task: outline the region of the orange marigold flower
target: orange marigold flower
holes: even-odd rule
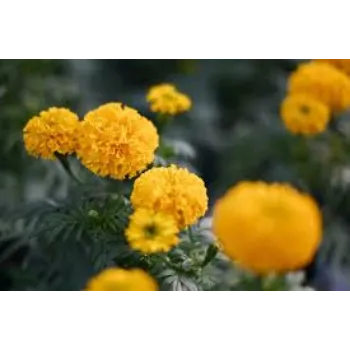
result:
[[[159,137],[155,126],[147,119],[139,114],[136,110],[118,103],[110,103],[101,106],[87,114],[82,122],[78,133],[77,154],[84,166],[96,174],[103,177],[109,176],[120,180],[133,177],[146,168],[154,159],[154,153],[159,143]]]
[[[347,75],[337,69],[330,64],[319,62],[308,62],[310,63],[301,64],[295,72],[291,74],[289,81],[289,94],[296,94],[307,95],[324,104],[333,112],[341,112],[350,107],[350,80]]]
[[[76,140],[75,136],[79,123],[78,116],[65,108],[60,108],[52,107],[47,110],[40,112],[39,116],[35,116],[29,120],[23,130],[24,145],[28,153],[33,156],[51,160],[56,159],[55,153],[56,154],[66,155],[75,152]]]
[[[147,100],[150,104],[151,111],[165,115],[173,116],[187,111],[191,108],[192,102],[188,96],[178,91],[174,85],[170,84],[162,84],[151,87],[147,95]]]
[[[135,269],[127,270],[119,268],[108,268],[89,280],[87,286],[85,290],[88,291],[157,291],[158,287],[156,281],[147,273],[140,269]]]
[[[179,243],[179,239],[178,235],[179,231],[177,224],[173,216],[167,214],[155,212],[151,210],[141,208],[137,210],[131,215],[129,225],[126,231],[126,237],[131,247],[135,250],[141,251],[142,253],[149,254],[161,252],[168,252]]]
[[[322,235],[322,217],[319,207],[311,197],[298,191],[289,185],[281,184],[269,184],[261,182],[242,182],[235,186],[222,198],[218,201],[214,208],[213,223],[214,231],[221,243],[224,251],[230,258],[245,268],[258,274],[282,273],[305,267],[313,258],[320,244]]]
[[[286,127],[291,133],[309,135],[317,134],[323,132],[327,127],[331,117],[329,107],[307,95],[292,95],[286,97],[281,106],[281,117]]]
[[[197,222],[200,217],[204,215],[207,209],[208,201],[207,193],[205,185],[202,179],[185,169],[174,166],[154,168],[144,173],[135,181],[131,199],[132,204],[135,209],[144,208],[171,215],[175,218],[175,219],[180,230]]]
[[[341,70],[347,74],[350,75],[350,59],[317,59],[313,61],[324,62],[331,64],[338,69]]]

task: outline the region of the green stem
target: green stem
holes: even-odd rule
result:
[[[182,269],[180,268],[176,265],[171,262],[167,256],[162,255],[158,255],[158,258],[170,268],[179,273],[183,273]]]
[[[157,114],[156,121],[156,122],[158,129],[158,133],[161,135],[165,129],[171,119],[169,116],[162,114]]]
[[[59,154],[55,154],[57,158],[68,175],[74,181],[78,184],[81,185],[83,184],[81,180],[74,174],[72,170],[69,162],[67,157],[63,156]]]
[[[187,229],[189,236],[190,242],[193,244],[196,242],[193,231],[192,227],[190,227]]]
[[[201,265],[201,268],[203,268],[210,264],[216,256],[218,252],[218,247],[214,244],[212,244],[208,246],[205,257]]]
[[[266,290],[264,282],[264,278],[260,276],[256,276],[254,279],[254,281],[253,285],[254,291],[264,291]]]

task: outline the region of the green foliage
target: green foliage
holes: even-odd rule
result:
[[[0,60],[0,168],[0,206],[16,205],[18,201],[23,200],[28,189],[28,182],[40,179],[42,182],[50,180],[57,182],[61,181],[60,177],[52,170],[52,166],[42,162],[37,162],[26,155],[23,147],[22,136],[22,129],[30,117],[35,115],[40,111],[51,106],[59,106],[76,107],[77,91],[77,85],[69,76],[69,68],[66,61],[58,60]],[[46,194],[50,189],[42,189]]]

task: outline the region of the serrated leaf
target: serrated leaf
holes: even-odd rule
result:
[[[216,280],[215,275],[208,274],[204,274],[201,278],[200,281],[201,285],[207,290],[208,289],[212,289],[215,285],[217,282],[217,278]]]
[[[173,276],[177,274],[176,273],[174,270],[168,269],[163,270],[159,275],[159,278],[163,279],[163,278],[165,279]]]
[[[192,280],[184,276],[174,275],[172,279],[171,287],[173,291],[198,291],[199,289],[196,283]]]

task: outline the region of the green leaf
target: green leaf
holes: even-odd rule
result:
[[[186,277],[182,276],[178,276],[178,278],[174,280],[173,284],[172,285],[172,290],[177,291],[198,291],[199,289],[196,283],[192,280]]]
[[[158,150],[158,152],[159,156],[166,160],[168,160],[172,158],[176,155],[176,153],[172,145],[162,142]]]
[[[212,244],[210,245],[209,245],[206,251],[206,254],[204,260],[202,264],[202,268],[203,268],[209,264],[216,256],[219,250],[217,246],[218,245]]]

